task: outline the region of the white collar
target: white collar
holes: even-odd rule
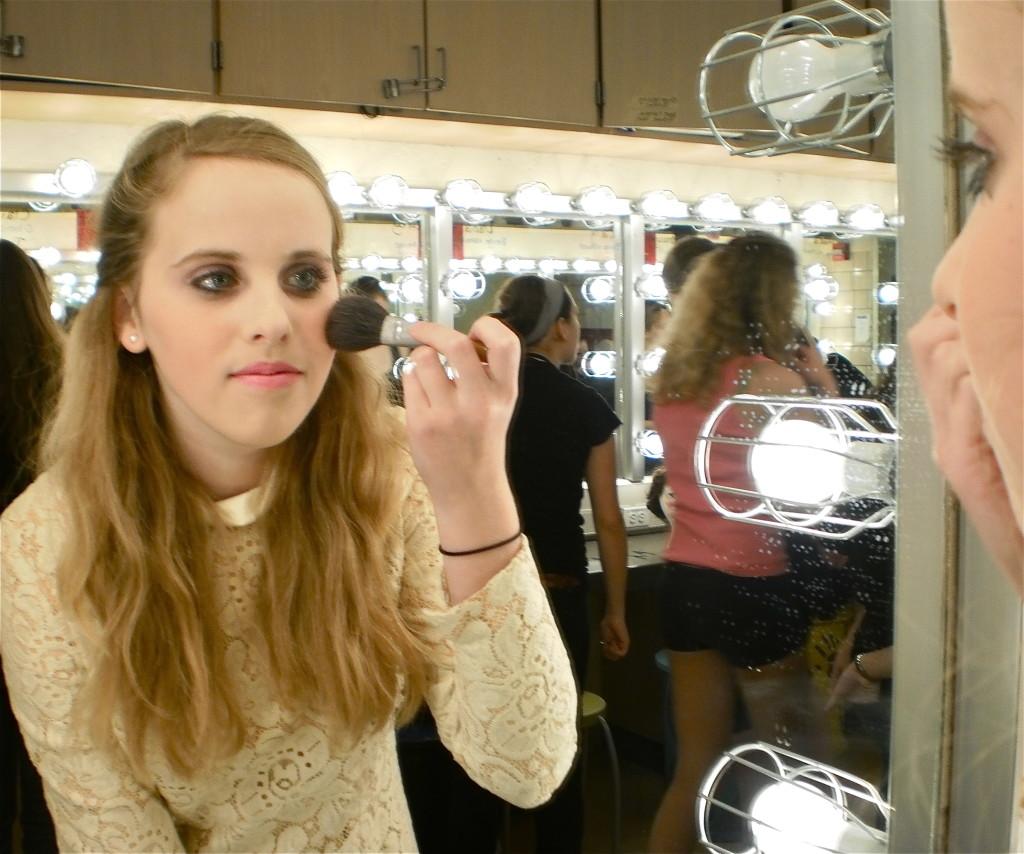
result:
[[[261,485],[235,496],[216,502],[216,507],[223,521],[230,527],[242,527],[252,524],[261,513],[265,490]]]

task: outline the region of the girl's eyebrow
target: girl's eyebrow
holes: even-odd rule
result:
[[[975,97],[958,88],[954,85],[947,90],[947,97],[960,111],[970,113],[977,113],[985,110],[992,106],[994,101],[990,99],[983,100]]]
[[[186,255],[173,264],[171,268],[176,268],[184,265],[187,263],[202,259],[213,259],[229,261],[237,261],[241,257],[239,253],[226,250],[210,249],[200,249]]]

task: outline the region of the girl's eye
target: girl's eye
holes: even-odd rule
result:
[[[317,293],[323,283],[327,280],[328,274],[318,266],[313,265],[299,268],[289,273],[287,279],[288,286],[293,290],[304,295]]]
[[[224,293],[233,287],[236,282],[236,276],[229,270],[211,270],[196,275],[190,280],[190,284],[199,290],[207,293],[216,294]]]
[[[994,152],[970,141],[948,138],[941,141],[941,152],[944,158],[960,167],[967,170],[966,189],[969,199],[973,201],[979,194],[986,190],[995,159]]]

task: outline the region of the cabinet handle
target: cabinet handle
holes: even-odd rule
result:
[[[447,67],[446,49],[442,47],[436,49],[440,56],[441,70],[440,76],[426,77],[425,73],[423,51],[422,46],[416,45],[411,47],[415,55],[416,77],[411,79],[386,78],[382,80],[382,89],[384,98],[389,99],[396,98],[402,95],[439,91],[446,87]]]

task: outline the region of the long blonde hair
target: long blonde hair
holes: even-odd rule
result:
[[[60,597],[95,639],[95,655],[80,709],[95,739],[112,746],[115,720],[123,730],[129,760],[142,779],[148,775],[144,749],[151,734],[174,770],[190,776],[243,746],[246,724],[224,655],[210,569],[218,516],[211,497],[185,469],[170,430],[149,354],[133,355],[119,347],[114,326],[118,291],[136,289],[151,210],[191,158],[212,156],[250,159],[293,168],[316,184],[333,220],[332,254],[340,270],[341,221],[317,164],[305,149],[277,127],[257,119],[213,115],[193,123],[167,122],[154,127],[129,153],[104,203],[98,235],[101,256],[96,297],[79,314],[70,337],[65,384],[45,444],[45,459],[66,492],[69,529],[59,569]],[[263,546],[263,568],[255,624],[280,703],[294,712],[326,719],[334,739],[388,724],[397,701],[409,714],[422,699],[427,677],[427,655],[415,629],[400,615],[388,576],[385,534],[397,531],[403,452],[398,424],[383,405],[380,386],[355,356],[338,354],[317,404],[293,435],[273,452],[266,481],[266,505],[255,527]]]
[[[656,401],[693,400],[708,404],[715,392],[723,363],[736,356],[760,354],[783,361],[794,342],[793,316],[798,290],[795,252],[784,241],[766,233],[751,232],[703,255],[687,280],[664,341],[665,353],[652,386]]]

